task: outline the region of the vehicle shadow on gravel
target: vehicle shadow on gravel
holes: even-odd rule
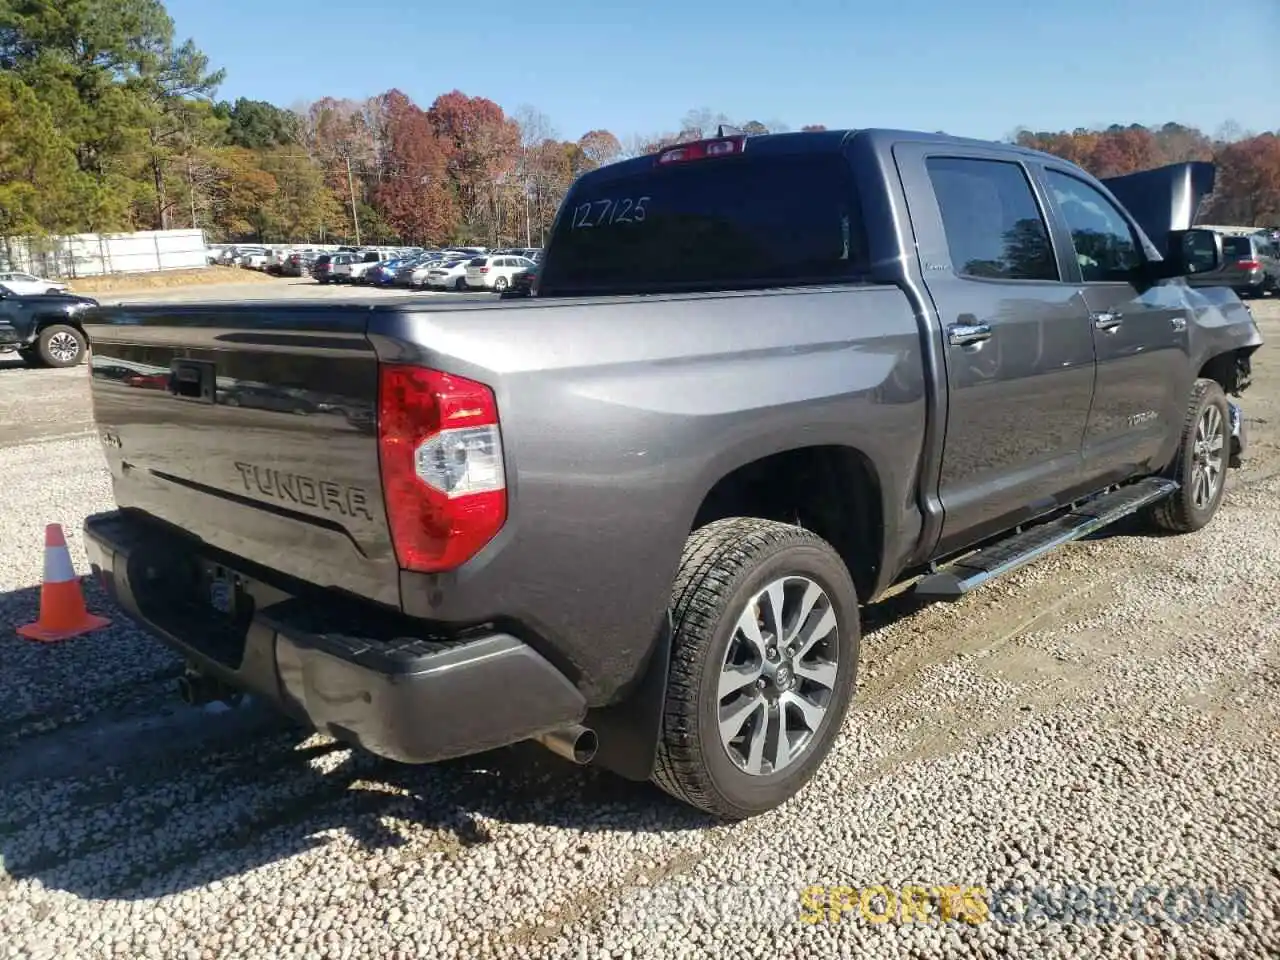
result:
[[[53,646],[17,638],[13,627],[36,618],[39,588],[0,594],[0,767],[0,903],[12,883],[28,880],[82,897],[115,900],[149,899],[203,887],[331,844],[347,857],[351,842],[363,851],[390,851],[405,862],[433,858],[451,860],[500,839],[507,825],[533,825],[578,831],[631,833],[705,828],[711,821],[647,784],[632,783],[592,768],[579,768],[530,743],[420,768],[388,762],[303,730],[262,705],[188,707],[176,695],[179,659],[140,632],[86,579],[89,607],[114,619],[107,629]],[[95,677],[96,668],[131,663]]]

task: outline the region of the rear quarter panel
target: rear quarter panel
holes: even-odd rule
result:
[[[420,363],[489,383],[497,393],[509,485],[509,520],[502,533],[471,562],[446,576],[402,575],[402,601],[411,614],[452,622],[510,618],[533,635],[528,639],[575,680],[593,706],[606,702],[642,668],[663,619],[685,539],[703,498],[719,479],[743,464],[791,448],[825,444],[851,445],[867,455],[880,477],[886,542],[919,532],[914,495],[926,414],[917,320],[898,288],[867,286],[718,294],[574,300],[545,299],[436,313],[426,310],[378,314],[369,334],[382,359]]]

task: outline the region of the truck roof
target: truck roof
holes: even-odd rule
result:
[[[906,141],[931,142],[966,148],[989,150],[1043,160],[1049,159],[1075,167],[1061,158],[1012,143],[960,137],[946,134],[891,128],[850,128],[846,129],[763,134],[747,138],[750,154],[758,156],[803,153],[837,152],[851,139],[863,140],[877,153],[890,151],[894,144]],[[655,155],[682,143],[673,143],[655,152],[609,165],[583,175],[584,179],[611,179],[630,175],[652,169]],[[700,139],[707,140],[722,139],[713,136]]]

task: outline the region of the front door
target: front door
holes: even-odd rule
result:
[[[945,439],[938,494],[944,513],[939,553],[958,550],[1053,508],[1077,485],[1081,468],[1081,440],[1088,415],[1094,382],[1093,345],[1086,308],[1077,285],[1063,282],[1061,257],[1056,253],[1034,183],[1022,163],[935,145],[904,145],[896,149],[926,282],[942,326],[949,392]]]
[[[1185,287],[1179,280],[1148,284],[1137,279],[1147,257],[1141,237],[1123,210],[1095,186],[1066,171],[1047,166],[1043,173],[1050,198],[1069,230],[1083,297],[1089,309],[1097,367],[1096,384],[1083,445],[1086,476],[1098,485],[1160,470],[1172,454],[1171,444],[1180,431],[1194,374],[1190,367],[1189,342],[1190,309]]]

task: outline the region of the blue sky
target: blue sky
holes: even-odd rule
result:
[[[534,3],[455,4],[376,0],[347,4],[324,0],[302,5],[261,0],[166,0],[180,38],[191,37],[228,76],[219,96],[262,99],[286,106],[327,96],[363,98],[397,86],[425,108],[436,95],[455,88],[495,100],[510,112],[527,103],[547,114],[560,137],[576,138],[588,129],[606,127],[620,136],[675,131],[687,110],[706,106],[741,122],[753,119],[833,127],[889,126],[999,139],[1021,124],[1037,129],[1176,120],[1214,131],[1228,119],[1255,131],[1280,125],[1280,1],[1260,0],[1222,7],[1203,0],[1075,0],[1046,4],[1025,0],[693,0],[544,0]]]

